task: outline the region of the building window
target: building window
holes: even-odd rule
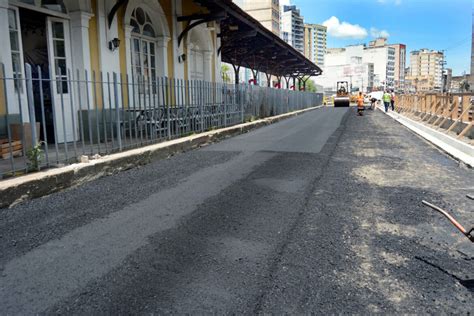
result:
[[[147,13],[142,8],[138,7],[132,13],[130,24],[133,28],[131,33],[132,61],[132,72],[135,80],[141,81],[145,80],[145,84],[139,86],[144,87],[139,91],[142,93],[149,93],[149,85],[151,84],[153,93],[156,93],[156,34],[150,19]]]
[[[18,23],[17,14],[15,10],[9,8],[8,12],[8,16],[9,30],[11,53],[13,74],[15,89],[16,92],[22,92],[22,80],[21,80],[23,76],[22,71],[22,66],[20,46],[20,41]]]
[[[68,90],[66,58],[65,35],[64,28],[64,24],[61,22],[52,22],[52,37],[54,53],[54,66],[56,70],[57,89],[57,93],[67,94]]]
[[[67,11],[63,0],[20,0],[19,2],[38,7],[58,12],[63,13],[67,13]]]

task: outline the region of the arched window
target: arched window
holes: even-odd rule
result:
[[[130,26],[133,28],[131,32],[131,43],[132,70],[135,80],[142,81],[151,82],[153,88],[153,92],[155,92],[156,72],[156,33],[149,16],[142,8],[138,7],[133,10],[130,21]],[[148,92],[148,89],[139,89],[144,92]]]

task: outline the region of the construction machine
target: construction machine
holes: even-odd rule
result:
[[[349,85],[347,81],[339,81],[341,82],[337,82],[337,93],[335,98],[334,96],[334,106],[337,107],[349,107],[350,105],[350,100]]]

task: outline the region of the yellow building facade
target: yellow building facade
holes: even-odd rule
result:
[[[0,38],[3,44],[0,53],[0,62],[3,66],[3,85],[0,89],[0,117],[4,117],[7,113],[15,120],[14,115],[28,112],[25,77],[28,71],[26,64],[30,65],[33,78],[50,78],[64,80],[78,79],[99,81],[109,79],[115,74],[121,80],[149,80],[154,83],[155,78],[170,78],[214,82],[220,79],[220,57],[218,51],[220,40],[217,36],[220,25],[214,21],[200,24],[188,32],[182,33],[192,21],[179,21],[178,17],[205,14],[207,9],[196,5],[192,0],[60,0],[56,1],[28,0],[0,0]],[[61,106],[66,118],[67,135],[71,134],[73,127],[67,123],[67,118],[71,113],[85,108],[85,103],[79,101],[87,98],[87,92],[92,96],[93,91],[84,91],[73,93],[74,82],[60,84],[44,89],[43,99],[46,109],[50,106]],[[97,105],[107,107],[110,103],[110,98],[129,99],[125,96],[102,92],[100,88],[96,93]],[[58,119],[56,123],[61,130],[63,122]],[[28,122],[28,115],[23,115],[23,122]]]

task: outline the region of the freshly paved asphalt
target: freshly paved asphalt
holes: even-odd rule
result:
[[[380,112],[369,112],[365,117],[356,117],[353,109],[324,108],[197,150],[181,154],[43,198],[0,210],[0,314],[54,314],[247,313],[372,313],[376,312],[431,313],[468,313],[473,311],[474,247],[442,218],[419,205],[424,198],[453,210],[462,223],[472,225],[473,205],[463,195],[474,192],[473,173],[421,140]]]

